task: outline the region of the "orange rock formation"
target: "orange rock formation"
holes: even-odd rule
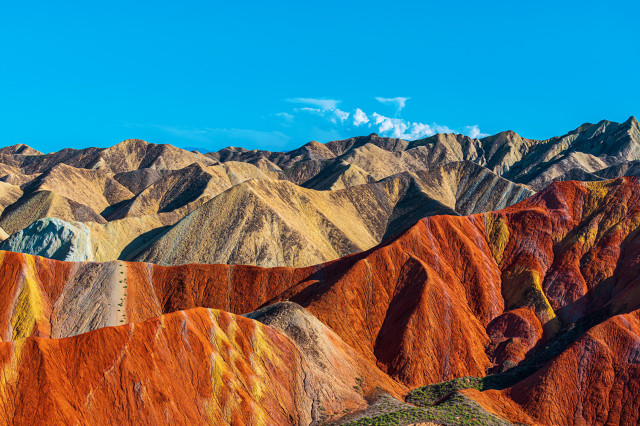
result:
[[[628,177],[600,183],[558,182],[530,199],[500,211],[463,217],[437,216],[423,219],[405,233],[373,249],[321,265],[301,269],[214,265],[157,266],[141,263],[66,263],[5,251],[0,268],[0,334],[5,342],[1,350],[5,374],[4,387],[31,398],[44,398],[41,392],[33,392],[33,383],[56,380],[44,402],[65,416],[65,403],[75,406],[79,416],[104,406],[111,393],[108,380],[87,403],[88,389],[102,382],[90,374],[104,375],[118,353],[142,354],[149,347],[153,355],[140,355],[135,366],[120,365],[118,374],[151,375],[148,392],[183,381],[177,362],[205,362],[213,353],[209,336],[219,317],[234,318],[238,325],[221,327],[230,336],[255,333],[245,321],[230,315],[199,310],[112,329],[103,329],[60,340],[45,340],[36,337],[66,337],[121,323],[136,323],[165,314],[204,306],[242,314],[286,298],[305,307],[359,355],[402,384],[415,387],[463,376],[483,376],[493,372],[526,371],[524,379],[482,393],[466,391],[488,410],[512,420],[552,424],[637,423],[639,406],[640,372],[637,368],[640,354],[640,237],[640,178]],[[270,351],[284,368],[253,373],[251,361],[236,370],[223,382],[239,384],[233,391],[222,385],[212,392],[211,373],[191,371],[195,382],[210,380],[189,391],[189,398],[204,399],[246,391],[246,405],[222,410],[215,415],[235,416],[245,423],[266,413],[284,422],[303,418],[296,373],[296,346],[269,336]],[[245,381],[254,376],[268,387],[281,380],[282,395],[267,394]],[[82,377],[84,393],[73,389],[66,373],[77,370],[73,377]],[[105,344],[104,353],[94,350],[95,360],[78,352],[82,348],[95,348]],[[251,358],[249,347],[239,342],[239,359]],[[178,325],[185,314],[194,325],[193,332]],[[128,405],[136,398],[134,379],[129,387]],[[142,406],[164,400],[155,392]],[[63,361],[53,366],[52,355],[57,349]],[[156,362],[166,363],[167,373],[156,372]],[[26,408],[14,407],[16,413],[27,416]],[[103,363],[83,370],[82,363]],[[35,365],[51,365],[51,369],[37,369]],[[186,349],[197,340],[198,350]],[[175,326],[158,327],[164,320]],[[166,415],[178,415],[169,407]]]

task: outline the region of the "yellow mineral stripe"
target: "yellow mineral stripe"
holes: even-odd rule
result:
[[[260,403],[268,386],[259,379],[269,377],[269,376],[260,357],[264,355],[268,356],[275,352],[262,331],[262,325],[256,323],[251,342],[254,353],[243,353],[242,348],[237,339],[241,338],[237,321],[233,316],[225,312],[216,310],[209,310],[210,316],[213,323],[211,341],[214,351],[211,356],[211,381],[213,392],[212,398],[204,403],[204,408],[212,420],[216,419],[215,412],[229,423],[233,419],[233,413],[238,413],[241,408],[241,399],[237,397],[230,397],[223,401],[218,399],[220,389],[228,388],[228,395],[241,395],[243,390],[250,394],[251,399],[245,403],[251,407],[248,413],[242,413],[243,417],[249,417],[250,424],[267,425],[269,417]],[[226,316],[225,320],[228,324],[226,331],[221,328],[218,321],[222,315]],[[248,377],[244,376],[247,369],[254,373]],[[248,364],[240,371],[237,364]],[[256,362],[252,362],[256,358],[260,359]]]
[[[32,333],[37,321],[44,320],[44,307],[43,300],[37,276],[34,257],[29,255],[24,255],[25,261],[20,292],[17,299],[11,320],[12,334],[12,339],[16,340],[20,338],[29,337]]]
[[[510,234],[508,226],[505,219],[498,214],[490,212],[485,214],[485,235],[492,254],[497,264],[500,264],[504,254],[504,251],[508,243]]]

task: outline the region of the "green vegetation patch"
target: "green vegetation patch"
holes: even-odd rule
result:
[[[415,390],[410,391],[406,399],[407,402],[418,406],[425,407],[434,405],[444,398],[456,391],[471,388],[480,390],[484,390],[483,379],[476,377],[462,377],[447,381],[414,389]]]
[[[511,424],[489,413],[476,403],[463,395],[456,392],[440,403],[436,405],[428,407],[419,407],[407,409],[385,414],[371,418],[363,418],[344,424],[349,426],[398,425],[404,425],[419,422],[428,421],[448,425],[484,425],[499,426]],[[433,398],[439,390],[435,390],[436,393],[429,393],[424,397],[429,398]]]

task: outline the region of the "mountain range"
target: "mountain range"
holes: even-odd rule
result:
[[[220,263],[304,267],[365,250],[409,228],[421,217],[439,214],[466,215],[503,208],[527,198],[555,180],[603,180],[637,173],[640,162],[640,126],[634,116],[623,123],[584,124],[563,136],[541,141],[523,138],[511,131],[480,139],[451,134],[441,134],[411,142],[372,135],[321,144],[314,141],[288,153],[230,148],[206,154],[130,139],[109,148],[66,149],[45,155],[23,144],[0,149],[0,236],[6,237],[0,248],[66,260],[134,260],[166,265],[193,263]],[[190,243],[191,250],[185,251],[175,244],[176,239]]]
[[[640,126],[633,116],[624,123],[585,124],[563,136],[541,141],[526,139],[510,131],[480,139],[446,133],[411,142],[372,135],[323,144],[312,142],[286,153],[230,148],[205,154],[131,139],[109,148],[68,149],[45,155],[23,144],[0,149],[0,226],[4,229],[0,246],[0,417],[5,423],[280,424],[540,424],[638,424],[640,417],[640,201]]]

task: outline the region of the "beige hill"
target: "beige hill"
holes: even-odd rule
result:
[[[128,140],[108,149],[63,150],[52,154],[23,155],[27,148],[15,149],[9,146],[0,156],[10,164],[0,164],[0,209],[11,207],[0,218],[9,233],[22,229],[39,219],[51,217],[69,221],[88,221],[103,224],[108,221],[131,217],[158,216],[144,223],[159,223],[163,226],[172,224],[219,193],[245,180],[280,175],[275,169],[265,173],[252,164],[231,162],[226,164],[208,165],[215,163],[210,158],[170,146],[149,144],[138,140]],[[162,167],[178,166],[194,160],[198,160],[176,170]],[[140,169],[126,170],[137,166],[150,166]],[[68,164],[96,167],[92,168],[76,167]],[[118,155],[132,157],[121,161]],[[115,174],[112,170],[125,170]],[[43,173],[38,172],[49,166]],[[29,175],[25,171],[36,172]]]
[[[32,180],[38,176],[36,175],[28,175],[23,173],[20,168],[13,166],[8,164],[0,163],[0,181],[14,185],[19,186],[28,182]],[[0,159],[2,159],[3,155],[0,155]]]
[[[335,190],[342,189],[353,186],[361,185],[374,182],[375,180],[370,174],[355,164],[350,164],[342,160],[334,162],[312,178],[305,182],[303,186],[307,188],[319,190]]]
[[[50,170],[23,186],[24,193],[34,193],[40,191],[51,191],[76,203],[89,206],[95,211],[99,213],[114,204],[130,199],[134,194],[116,180],[107,172],[100,170],[84,169],[72,167],[62,163],[55,166]]]
[[[170,212],[186,206],[185,213],[191,211],[210,199],[233,186],[250,179],[268,179],[267,175],[251,164],[234,162],[230,162],[222,165],[210,166],[204,166],[194,163],[182,169],[164,173],[137,194],[108,215],[109,219],[118,219],[130,216],[141,216],[164,212]]]
[[[174,170],[164,169],[160,170],[156,169],[145,168],[114,174],[113,177],[115,180],[128,189],[134,194],[138,194],[149,186],[172,173]]]
[[[22,198],[4,210],[0,218],[0,226],[10,235],[28,226],[39,219],[48,217],[59,218],[67,221],[90,222],[106,223],[105,219],[92,209],[85,205],[77,203],[53,192],[49,191],[39,191]]]
[[[0,180],[0,215],[7,206],[11,205],[17,201],[21,197],[23,193],[19,186],[14,185],[9,183],[1,182]]]
[[[507,181],[479,166],[471,164],[457,163],[417,174],[405,173],[374,183],[333,191],[318,191],[302,188],[288,181],[260,180],[247,181],[224,192],[184,218],[132,259],[165,265],[202,263],[252,264],[262,266],[307,266],[371,248],[382,240],[406,229],[423,217],[435,214],[457,214],[456,206],[465,214],[510,204],[521,200],[532,194],[530,190]]]
[[[32,148],[25,144],[16,144],[14,145],[0,148],[0,154],[6,154],[35,155],[42,155],[42,152],[36,150]]]

